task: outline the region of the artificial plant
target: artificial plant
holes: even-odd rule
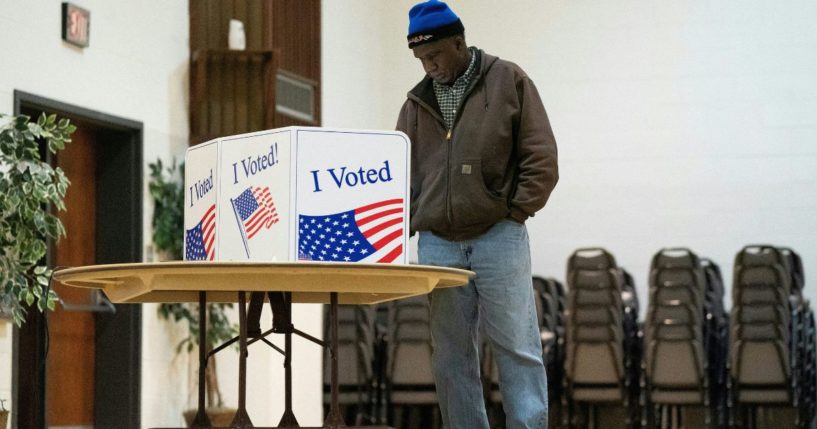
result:
[[[76,127],[67,119],[57,119],[56,115],[41,115],[36,122],[30,122],[29,116],[9,116],[0,114],[0,211],[3,215],[0,219],[0,285],[2,292],[0,299],[0,309],[11,316],[18,327],[25,321],[26,311],[35,304],[38,311],[53,310],[58,300],[57,294],[48,287],[51,272],[45,259],[49,240],[56,240],[65,235],[64,225],[51,209],[65,210],[64,197],[70,182],[59,167],[54,168],[42,157],[47,151],[53,154],[64,149]]]

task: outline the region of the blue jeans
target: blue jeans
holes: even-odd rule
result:
[[[418,246],[419,264],[471,269],[477,274],[466,286],[437,289],[431,293],[431,326],[433,350],[432,362],[438,398],[445,429],[489,429],[480,377],[479,338],[480,332],[490,342],[499,369],[500,387],[508,429],[527,428],[546,429],[548,408],[547,385],[532,286],[529,241],[526,226],[515,222],[502,221],[480,236],[470,240],[454,242],[443,239],[429,232],[420,232]]]

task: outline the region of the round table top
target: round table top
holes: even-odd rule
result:
[[[197,302],[201,291],[206,292],[208,302],[236,302],[239,291],[292,291],[292,303],[330,303],[330,292],[338,292],[339,304],[373,304],[428,293],[435,288],[465,285],[475,274],[470,271],[453,268],[419,265],[310,262],[237,262],[179,261],[172,262],[109,264],[59,269],[54,272],[54,279],[68,286],[101,289],[113,303],[182,302]]]

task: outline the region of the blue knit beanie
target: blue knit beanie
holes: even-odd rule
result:
[[[417,4],[409,10],[408,46],[410,49],[423,44],[433,42],[448,37],[464,33],[464,27],[462,23],[455,13],[450,9],[446,3],[436,0],[431,0]]]

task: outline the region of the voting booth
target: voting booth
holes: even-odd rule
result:
[[[189,148],[185,157],[185,260],[248,261],[321,261],[407,264],[408,260],[410,143],[405,134],[399,132],[350,130],[304,127],[289,127],[215,139]]]

